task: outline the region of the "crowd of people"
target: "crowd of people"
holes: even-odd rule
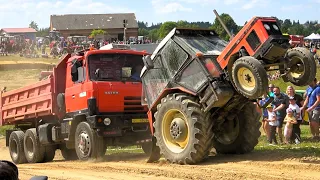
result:
[[[294,143],[297,144],[301,143],[301,131],[300,126],[303,120],[304,113],[308,113],[310,129],[313,141],[320,141],[319,134],[319,127],[320,105],[320,87],[317,83],[317,79],[313,79],[315,80],[310,84],[303,96],[296,93],[293,86],[288,86],[285,93],[282,93],[280,88],[276,87],[272,84],[269,85],[269,93],[263,96],[259,103],[262,108],[262,126],[265,133],[268,141],[270,145],[274,145],[278,144],[276,133],[279,137],[280,144],[290,144]],[[267,102],[271,103],[264,107]],[[285,123],[284,129],[282,128]]]

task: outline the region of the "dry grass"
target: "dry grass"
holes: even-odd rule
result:
[[[56,63],[60,60],[58,58],[54,59],[50,57],[48,58],[31,58],[19,57],[21,56],[14,54],[16,55],[0,56],[0,65],[3,64],[8,64],[25,63],[43,63],[47,64]]]

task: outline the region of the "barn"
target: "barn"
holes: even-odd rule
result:
[[[124,20],[126,20],[126,40],[130,37],[138,37],[138,24],[134,13],[122,13],[118,14],[77,14],[55,15],[50,15],[50,28],[51,30],[55,29],[60,32],[63,37],[74,36],[89,36],[94,29],[101,29],[105,31],[104,39],[109,40],[118,40],[122,41],[124,34]]]
[[[0,30],[0,34],[3,35],[13,36],[18,35],[24,35],[26,39],[35,40],[36,40],[36,33],[37,31],[35,29],[31,28],[3,28]]]

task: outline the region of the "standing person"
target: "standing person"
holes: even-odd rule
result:
[[[319,139],[319,126],[320,106],[320,87],[315,83],[317,83],[317,79],[315,78],[309,85],[309,86],[306,91],[307,94],[306,99],[302,107],[301,106],[301,110],[303,110],[307,108],[307,111],[309,116],[309,120],[310,130],[312,135],[312,139],[318,141]]]
[[[277,132],[279,136],[280,143],[283,143],[283,138],[282,128],[284,119],[286,115],[286,110],[289,104],[287,95],[284,95],[286,94],[280,92],[280,88],[278,87],[274,87],[273,89],[274,95],[274,99],[272,103],[275,107],[273,111],[274,112],[276,112],[277,125]]]
[[[293,126],[293,124],[296,124],[297,122],[293,112],[292,109],[289,108],[286,110],[287,114],[284,120],[285,123],[286,121],[286,124],[284,130],[285,143],[288,144],[289,144],[292,134]]]
[[[273,84],[269,84],[268,88],[268,92],[270,97],[274,97],[273,88],[274,90],[275,85]]]
[[[270,126],[268,120],[268,112],[267,108],[262,108],[262,117],[263,115],[262,122],[262,126],[265,133],[267,137],[267,139],[269,139],[270,133]],[[259,101],[259,105],[262,106],[266,103],[268,99],[267,99],[266,95],[263,95],[262,99]]]
[[[270,128],[269,136],[268,141],[271,146],[272,142],[274,144],[278,144],[277,141],[275,134],[276,134],[277,123],[278,123],[276,119],[276,115],[274,111],[273,113],[273,108],[271,104],[270,104],[266,107],[268,112],[268,117],[267,121],[269,122]]]
[[[298,94],[296,94],[295,89],[294,90],[293,86],[287,86],[286,93],[288,97],[289,97],[293,96],[295,99],[296,103],[299,107],[303,107],[302,106],[303,97]]]
[[[302,123],[302,119],[301,112],[300,108],[296,102],[296,98],[294,96],[290,96],[289,99],[289,105],[288,109],[291,109],[295,118],[296,118],[297,121],[298,122],[293,124],[293,128],[292,135],[290,140],[293,144],[294,141],[296,144],[299,144],[301,141],[300,133],[301,135],[300,124]]]
[[[293,124],[293,130],[291,138],[291,142],[295,141],[296,144],[299,144],[301,141],[301,135],[300,137],[301,131],[300,126],[302,122],[302,114],[300,108],[301,106],[302,108],[303,101],[303,97],[298,94],[295,93],[295,88],[294,90],[293,86],[288,86],[286,92],[286,93],[289,98],[289,108],[293,109],[297,115],[296,117],[297,121],[297,123],[295,124]],[[297,105],[299,107],[297,108]],[[300,117],[297,117],[298,116]]]

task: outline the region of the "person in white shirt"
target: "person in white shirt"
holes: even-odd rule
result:
[[[296,98],[294,96],[290,96],[289,99],[289,104],[288,109],[292,109],[294,117],[296,118],[297,122],[296,124],[293,124],[293,130],[291,138],[291,143],[296,142],[294,143],[299,144],[301,141],[300,132],[301,134],[300,125],[302,122],[301,110],[299,106],[296,103]]]
[[[270,104],[266,107],[268,111],[268,117],[267,121],[269,122],[270,127],[270,131],[268,141],[271,144],[278,144],[276,138],[275,133],[276,135],[276,129],[278,125],[278,123],[276,119],[276,114],[277,113],[273,112],[273,108],[271,104]]]

